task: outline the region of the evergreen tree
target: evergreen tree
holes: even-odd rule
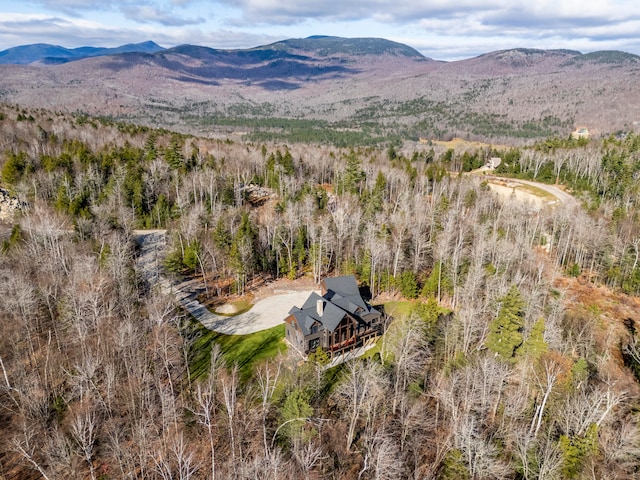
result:
[[[233,239],[230,249],[230,256],[231,264],[236,273],[237,292],[243,294],[246,283],[247,275],[253,271],[256,262],[255,245],[257,237],[256,231],[247,213],[242,213],[241,222],[237,232]]]
[[[379,171],[377,175],[375,183],[373,188],[371,191],[366,207],[369,214],[373,214],[382,210],[384,205],[386,194],[387,184],[387,180],[385,176],[382,171]]]
[[[453,293],[453,285],[449,276],[446,270],[446,266],[441,262],[436,262],[431,273],[424,283],[421,293],[422,296],[428,298],[436,298],[439,300],[443,294],[452,295]]]
[[[199,241],[195,239],[187,243],[184,249],[183,262],[184,266],[194,273],[199,265],[199,258],[201,254],[201,247]]]
[[[347,162],[340,191],[357,194],[359,191],[361,183],[365,178],[366,176],[365,172],[361,170],[361,163],[356,153],[352,150],[347,158]]]
[[[394,282],[404,297],[409,299],[413,299],[417,298],[419,290],[415,275],[412,271],[407,270],[403,272],[396,278]]]
[[[153,130],[149,135],[145,143],[144,150],[144,156],[145,160],[149,161],[157,159],[158,154],[156,146],[157,137],[157,133]]]
[[[10,185],[15,185],[21,178],[27,168],[27,158],[26,153],[22,152],[16,154],[11,152],[7,154],[7,158],[1,172],[0,176],[3,182]]]
[[[275,190],[279,190],[280,186],[280,179],[279,174],[276,170],[276,158],[272,152],[267,159],[265,165],[265,185]]]
[[[10,235],[8,239],[3,241],[0,249],[0,253],[6,253],[8,250],[22,242],[23,238],[22,237],[22,230],[20,224],[16,224],[12,227]]]
[[[486,342],[486,347],[492,351],[502,359],[508,361],[513,361],[515,355],[517,351],[523,345],[523,338],[522,331],[524,327],[524,308],[525,304],[516,285],[513,285],[502,300],[500,308],[497,316],[489,325],[489,332]]]
[[[304,434],[305,420],[313,415],[313,409],[309,402],[309,394],[302,389],[296,387],[285,399],[281,411],[281,433],[286,437],[291,440]]]
[[[214,244],[219,251],[224,254],[228,254],[231,244],[231,237],[222,218],[219,218],[216,224],[212,235],[213,235]]]
[[[583,436],[579,435],[567,436],[569,435],[561,435],[559,441],[559,447],[563,460],[562,472],[565,478],[574,478],[578,476],[582,470],[584,465],[584,461],[598,451],[598,426],[594,423],[589,425]]]
[[[295,241],[293,249],[293,255],[295,263],[294,272],[294,279],[295,277],[295,267],[299,268],[299,269],[304,267],[306,263],[307,257],[307,241],[306,228],[302,225],[298,230]]]
[[[438,478],[444,480],[465,480],[470,478],[469,472],[465,464],[463,453],[458,449],[452,449],[445,456],[440,473],[439,472]]]
[[[185,162],[182,153],[182,143],[176,134],[172,139],[170,145],[166,148],[164,153],[165,159],[172,169],[183,169],[185,166]]]
[[[280,155],[278,158],[278,164],[282,166],[284,171],[288,175],[292,175],[295,173],[295,169],[294,165],[293,158],[289,150],[286,150],[284,155]],[[278,153],[280,153],[279,151],[278,149]]]
[[[171,206],[167,198],[164,194],[160,194],[149,215],[147,216],[146,223],[147,228],[161,228],[165,226],[168,219],[171,218]]]
[[[544,339],[545,326],[544,319],[540,318],[535,322],[527,339],[522,346],[522,354],[537,359],[549,349]]]

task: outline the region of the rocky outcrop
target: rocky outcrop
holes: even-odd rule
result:
[[[8,191],[0,188],[0,221],[10,220],[16,212],[25,210],[27,208],[27,204],[14,197],[12,197]]]
[[[249,184],[241,187],[241,191],[243,196],[247,202],[253,206],[260,206],[267,202],[268,200],[277,198],[277,194],[272,190],[268,188],[259,186],[254,184]]]

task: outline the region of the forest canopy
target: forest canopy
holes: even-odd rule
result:
[[[379,146],[344,148],[302,144],[249,143],[198,138],[158,129],[3,105],[0,135],[0,186],[29,206],[0,228],[0,370],[0,473],[17,478],[376,478],[634,478],[640,464],[640,433],[637,416],[640,363],[636,325],[640,291],[638,185],[640,136],[633,134],[583,142],[552,138],[531,147],[498,149],[488,145],[461,150],[393,140]],[[368,356],[328,370],[322,351],[304,363],[284,347],[247,368],[231,353],[239,339],[214,338],[139,272],[136,229],[167,230],[166,275],[198,281],[211,304],[250,293],[257,284],[285,279],[315,283],[328,275],[354,274],[373,299],[396,318]],[[493,156],[502,158],[495,175],[561,185],[578,200],[542,209],[495,194],[486,175],[473,173]],[[273,331],[265,342],[282,342]]]

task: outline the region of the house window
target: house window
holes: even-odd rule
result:
[[[317,323],[315,324],[313,324],[311,328],[311,332],[312,334],[317,333],[318,329],[319,328]]]
[[[309,351],[315,350],[319,345],[320,338],[316,338],[309,341]]]

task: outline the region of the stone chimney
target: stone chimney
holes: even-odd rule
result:
[[[316,303],[318,316],[322,317],[324,308],[324,301],[320,299],[318,299]]]

